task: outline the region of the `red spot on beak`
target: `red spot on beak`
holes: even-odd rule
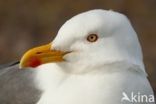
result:
[[[41,65],[41,60],[40,59],[36,57],[32,57],[29,62],[28,64],[29,66],[34,68],[40,65]]]

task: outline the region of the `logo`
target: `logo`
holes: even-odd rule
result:
[[[144,103],[148,103],[155,102],[155,100],[154,95],[149,95],[141,94],[140,92],[136,93],[132,92],[129,94],[128,94],[124,92],[123,91],[122,96],[123,96],[121,100],[121,102],[125,102],[138,103],[143,102]]]

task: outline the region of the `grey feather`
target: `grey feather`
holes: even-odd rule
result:
[[[37,102],[41,95],[41,91],[39,90],[35,87],[34,78],[35,71],[30,69],[28,70],[21,70],[17,67],[19,67],[18,63],[17,63],[13,64],[9,64],[7,68],[6,64],[3,68],[1,66],[0,73],[0,104],[35,104]],[[18,64],[16,65],[14,64]]]

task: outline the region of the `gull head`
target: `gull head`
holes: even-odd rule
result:
[[[77,15],[65,22],[58,32],[58,33],[54,40],[50,44],[35,48],[30,50],[22,57],[20,65],[22,67],[36,67],[42,64],[48,63],[51,64],[56,64],[66,71],[81,72],[87,72],[95,69],[99,69],[106,65],[114,63],[122,62],[127,63],[130,65],[135,65],[144,72],[144,68],[141,48],[138,40],[137,35],[126,16],[120,13],[109,10],[98,10],[91,10]]]

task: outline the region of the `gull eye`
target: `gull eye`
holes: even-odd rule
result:
[[[87,41],[92,42],[96,42],[98,38],[98,35],[96,34],[91,34],[87,37]]]

